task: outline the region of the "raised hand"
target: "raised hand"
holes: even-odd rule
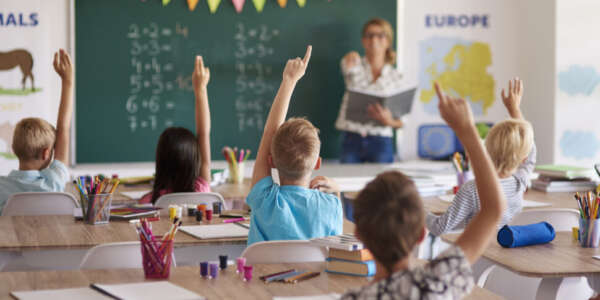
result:
[[[310,59],[312,51],[312,46],[309,45],[307,48],[306,53],[303,59],[298,58],[288,60],[286,64],[285,68],[283,72],[283,79],[292,81],[296,82],[304,75]]]
[[[204,64],[202,56],[196,56],[194,71],[193,72],[192,77],[194,89],[195,91],[201,88],[206,88],[207,85],[210,79],[210,72],[209,68],[204,66]]]
[[[463,98],[453,98],[444,94],[437,82],[434,83],[436,92],[439,99],[439,103],[438,106],[441,116],[446,122],[455,132],[459,137],[463,134],[475,129],[473,114],[469,106]]]
[[[342,62],[343,60],[344,67],[347,69],[349,69],[357,65],[360,61],[360,57],[359,53],[355,51],[351,51],[344,56]]]
[[[73,80],[73,67],[70,56],[64,49],[61,49],[57,52],[55,52],[54,57],[53,65],[56,72],[61,78],[64,81],[69,81],[69,82]]]
[[[501,97],[503,102],[509,113],[513,118],[522,118],[522,115],[520,109],[521,100],[523,95],[523,81],[517,77],[513,78],[515,79],[509,80],[508,87],[508,93],[509,94],[505,93],[505,89],[502,89],[501,93]]]
[[[314,178],[313,178],[310,183],[309,185],[310,189],[318,189],[318,190],[326,193],[337,194],[341,191],[337,183],[333,180],[327,177],[323,176],[318,176]]]

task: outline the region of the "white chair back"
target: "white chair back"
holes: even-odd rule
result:
[[[545,221],[549,223],[554,227],[555,231],[571,231],[573,227],[579,227],[579,219],[580,215],[578,211],[574,209],[564,208],[550,208],[546,209],[525,210],[516,215],[510,223],[510,225],[525,225]]]
[[[2,216],[13,216],[36,215],[73,215],[74,209],[79,206],[74,196],[68,193],[56,192],[25,192],[23,193],[16,193],[11,195],[5,205],[2,211]]]
[[[217,202],[222,203],[222,209],[225,210],[227,209],[226,204],[223,198],[220,194],[216,193],[208,192],[190,192],[188,193],[170,193],[159,197],[156,202],[154,206],[161,207],[161,214],[164,214],[168,212],[168,206],[171,205],[200,204],[205,203],[212,208],[212,203]]]
[[[266,263],[290,263],[313,262],[324,262],[328,255],[326,247],[320,246],[305,240],[287,240],[283,241],[272,241],[258,242],[251,245],[245,249],[241,256],[246,258],[247,264]]]
[[[140,242],[122,242],[118,243],[109,243],[96,246],[87,251],[80,265],[80,269],[99,269],[122,268],[142,268],[142,261],[141,246]]]

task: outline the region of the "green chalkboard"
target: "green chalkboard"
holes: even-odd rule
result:
[[[284,64],[287,59],[303,55],[307,44],[313,44],[313,54],[307,73],[296,88],[288,116],[305,116],[321,129],[322,157],[335,159],[340,149],[339,133],[334,126],[344,89],[339,63],[342,56],[350,50],[361,50],[360,33],[363,24],[372,17],[383,17],[396,26],[396,0],[309,0],[303,9],[290,0],[285,8],[280,8],[275,0],[268,0],[262,12],[258,14],[251,0],[247,0],[241,14],[236,13],[232,1],[222,0],[216,13],[210,14],[206,1],[200,1],[194,12],[189,11],[185,0],[174,0],[164,8],[159,0],[75,0],[76,97],[76,162],[81,163],[153,161],[157,141],[161,131],[170,126],[181,126],[194,130],[194,102],[191,80],[194,56],[201,53],[211,70],[211,78],[208,88],[212,122],[211,141],[213,159],[221,159],[220,150],[224,145],[243,147],[256,151],[269,108],[279,85]]]

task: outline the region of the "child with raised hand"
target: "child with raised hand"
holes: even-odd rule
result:
[[[536,150],[532,125],[524,119],[520,107],[523,91],[523,81],[516,78],[508,82],[508,93],[503,89],[501,95],[504,104],[511,118],[498,123],[491,129],[486,138],[485,145],[499,176],[502,190],[507,200],[507,208],[504,212],[499,227],[510,222],[512,218],[522,210],[523,195],[528,185],[528,180],[535,167],[536,159]],[[453,230],[464,228],[481,208],[474,181],[468,181],[460,187],[453,202],[445,213],[439,216],[428,213],[426,220],[427,228],[433,235],[438,236]]]
[[[308,46],[304,59],[299,58],[288,60],[283,73],[283,79],[273,103],[267,119],[257,155],[252,177],[252,188],[246,200],[251,209],[251,222],[248,240],[249,245],[256,242],[271,240],[295,240],[342,234],[342,208],[339,198],[334,195],[323,192],[320,190],[336,193],[340,191],[331,179],[322,176],[309,180],[313,169],[318,169],[321,163],[318,130],[307,119],[293,118],[284,122],[295,85],[304,75],[310,59],[312,47]],[[280,184],[275,183],[271,176],[271,168],[277,168]]]
[[[477,190],[481,198],[481,210],[467,226],[454,245],[423,266],[414,266],[411,255],[414,248],[424,239],[425,233],[424,211],[422,202],[414,182],[401,172],[391,171],[380,174],[361,191],[354,203],[354,217],[356,224],[356,235],[372,253],[377,265],[377,272],[372,283],[360,289],[343,294],[342,299],[461,299],[473,290],[474,282],[470,266],[478,259],[495,235],[497,226],[505,207],[505,202],[494,166],[479,139],[471,111],[465,100],[451,98],[443,95],[436,83],[436,91],[440,100],[439,109],[442,117],[454,131],[464,146],[471,160],[475,174]]]
[[[180,127],[171,127],[164,130],[159,139],[156,151],[156,167],[155,171],[156,177],[154,183],[153,190],[140,199],[140,203],[155,203],[158,198],[166,193],[189,192],[210,192],[211,171],[210,132],[210,115],[207,92],[207,86],[210,79],[210,71],[204,64],[202,56],[197,56],[192,76],[195,98],[196,137],[190,130]]]
[[[65,50],[61,49],[54,54],[53,66],[56,72],[60,76],[62,84],[61,95],[56,128],[46,121],[39,118],[25,118],[18,122],[15,128],[12,144],[13,151],[19,160],[19,170],[13,170],[6,176],[0,176],[0,212],[11,194],[22,192],[64,192],[65,185],[69,178],[69,151],[70,131],[73,108],[73,97],[74,71],[70,56]]]

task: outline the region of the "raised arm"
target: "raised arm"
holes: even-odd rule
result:
[[[56,72],[61,78],[62,83],[61,92],[61,97],[58,115],[56,131],[56,138],[54,152],[55,159],[60,161],[68,166],[69,164],[69,152],[70,132],[73,109],[73,84],[74,79],[73,72],[73,67],[71,59],[69,55],[64,49],[61,49],[54,54],[54,58],[53,65]]]
[[[272,139],[279,126],[284,122],[288,109],[292,93],[298,80],[304,75],[311,56],[312,46],[308,46],[305,55],[303,59],[297,58],[288,60],[284,69],[282,82],[273,102],[267,119],[258,151],[252,177],[252,187],[259,181],[264,178],[271,175],[271,168],[268,161],[270,155],[270,151]]]
[[[436,82],[435,87],[439,100],[439,109],[442,117],[455,132],[467,151],[474,171],[477,190],[480,200],[481,209],[466,227],[456,243],[463,251],[470,263],[474,263],[482,254],[494,236],[506,204],[495,169],[479,138],[470,108],[464,99],[455,99],[445,96]]]
[[[523,81],[516,77],[509,81],[508,88],[508,94],[506,94],[504,89],[502,89],[501,96],[503,102],[511,118],[518,119],[524,119],[520,107],[521,101],[523,94]]]
[[[200,170],[200,175],[205,181],[210,182],[211,180],[211,161],[210,138],[210,129],[211,123],[207,92],[207,85],[210,79],[210,69],[204,66],[204,65],[202,56],[196,56],[194,71],[192,77],[194,87],[195,101],[195,114],[197,137],[201,163]]]

